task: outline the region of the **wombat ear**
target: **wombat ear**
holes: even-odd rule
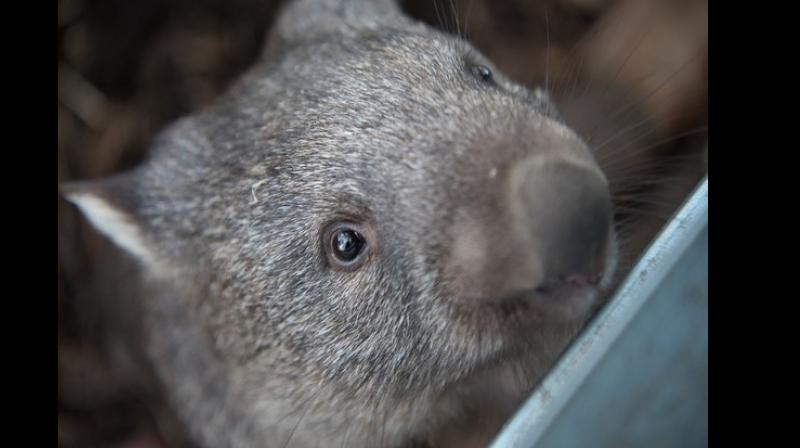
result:
[[[345,34],[360,29],[381,28],[398,22],[404,18],[398,4],[399,0],[295,0],[287,3],[281,12],[272,34],[285,43],[317,38],[324,35],[337,34]]]
[[[128,178],[121,176],[98,180],[69,182],[59,185],[59,192],[68,201],[76,205],[87,219],[96,229],[118,245],[142,261],[149,263],[154,260],[154,253],[147,242],[144,231],[136,213],[136,201],[127,188]]]

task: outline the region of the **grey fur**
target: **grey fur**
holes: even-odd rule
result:
[[[139,168],[99,184],[76,187],[71,196],[86,194],[102,197],[131,221],[152,259],[145,261],[149,291],[143,306],[149,354],[176,410],[201,445],[209,447],[293,446],[404,446],[437,443],[445,429],[467,421],[473,408],[492,405],[482,391],[513,397],[496,408],[506,415],[560,353],[585,315],[585,307],[568,311],[554,304],[520,318],[493,304],[463,304],[453,297],[453,279],[445,274],[457,228],[475,218],[479,232],[492,213],[497,194],[507,191],[492,184],[507,178],[510,168],[529,155],[551,154],[594,172],[598,170],[586,146],[560,123],[544,92],[530,92],[494,71],[495,85],[481,81],[471,70],[471,63],[492,65],[465,42],[409,20],[389,1],[299,0],[287,6],[270,37],[262,59],[212,107],[169,128],[155,142],[150,158]],[[362,221],[374,238],[367,263],[351,273],[330,268],[321,247],[320,236],[327,224],[341,218]]]

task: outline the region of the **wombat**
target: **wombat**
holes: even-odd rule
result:
[[[134,170],[103,180],[63,185],[63,192],[99,230],[137,259],[142,268],[141,320],[147,355],[176,412],[198,444],[205,447],[316,446],[441,446],[460,443],[453,434],[480,433],[486,443],[564,349],[612,278],[617,254],[608,183],[585,143],[561,121],[546,92],[515,85],[467,42],[411,20],[390,0],[297,0],[285,6],[271,32],[260,61],[214,105],[169,127],[155,140],[149,158]]]

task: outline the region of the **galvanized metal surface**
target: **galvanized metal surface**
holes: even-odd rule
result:
[[[691,447],[707,445],[708,319],[708,183],[706,178],[659,235],[607,305],[585,330],[495,440],[493,448],[526,447]]]

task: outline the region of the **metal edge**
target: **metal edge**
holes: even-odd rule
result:
[[[530,397],[504,427],[492,443],[491,448],[530,447],[535,445],[575,392],[603,357],[613,343],[667,275],[683,253],[706,226],[708,221],[708,180],[706,176],[648,248],[609,302],[574,342]]]

